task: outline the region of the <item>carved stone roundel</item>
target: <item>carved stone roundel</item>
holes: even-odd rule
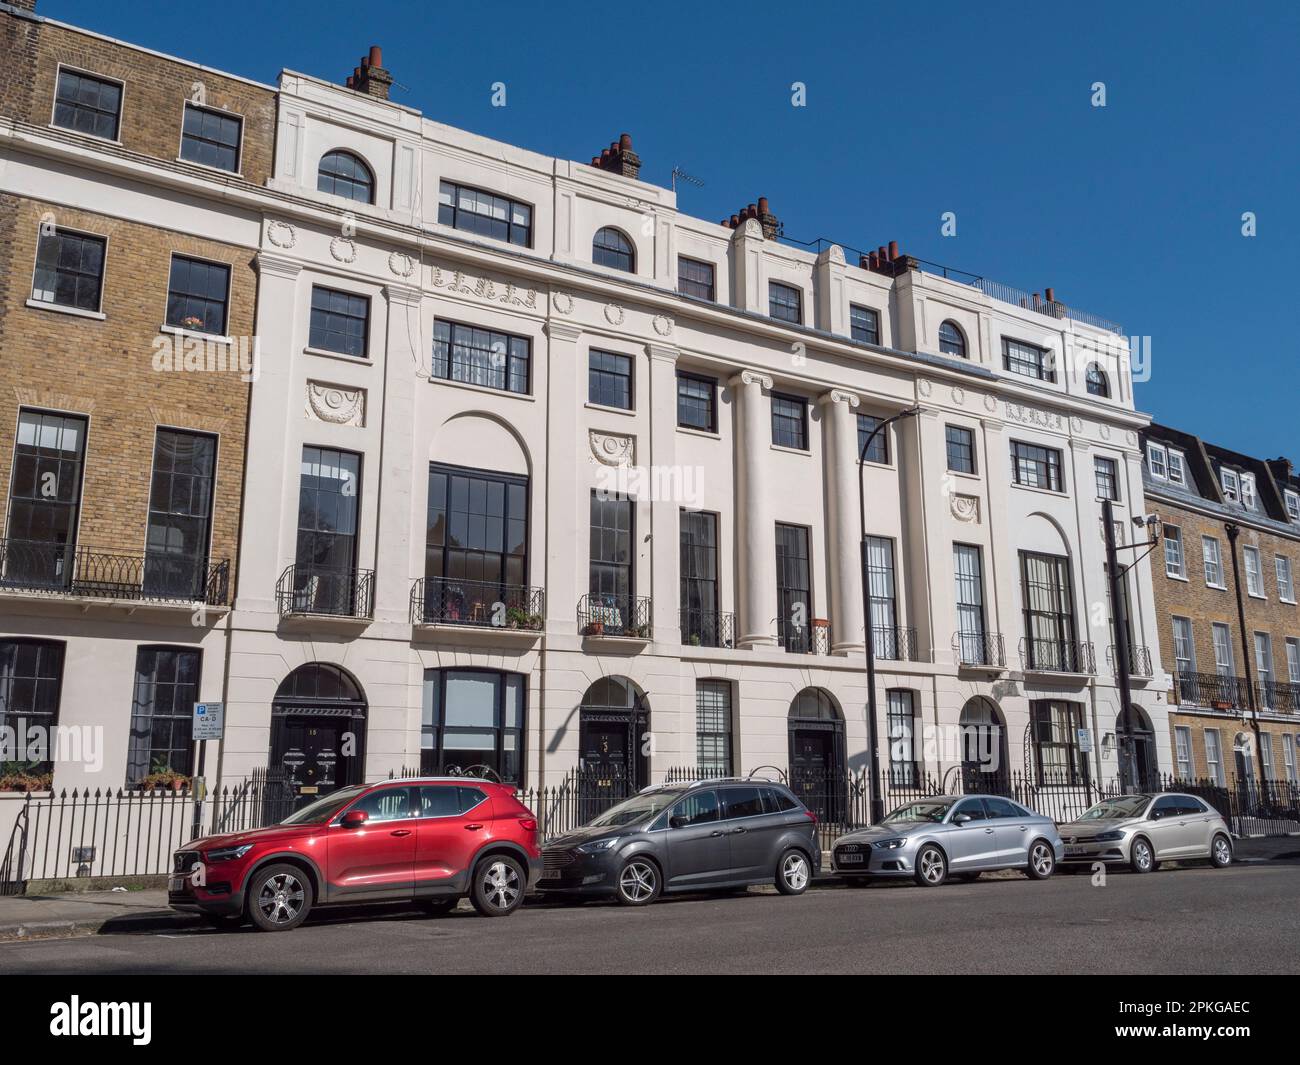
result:
[[[414,273],[414,260],[408,255],[395,251],[390,254],[388,261],[390,271],[397,277],[408,278]]]
[[[267,230],[268,239],[274,246],[285,249],[293,247],[296,243],[296,231],[291,224],[277,220],[269,223]]]
[[[364,422],[365,391],[361,389],[351,390],[315,382],[307,382],[307,397],[309,413],[317,419],[330,424],[362,426]]]
[[[653,327],[658,334],[662,336],[667,336],[672,333],[674,326],[673,318],[663,315],[659,315],[654,318],[652,323]]]
[[[354,263],[357,257],[357,248],[353,241],[345,237],[337,236],[330,241],[330,252],[333,258],[342,263]]]
[[[616,326],[620,325],[624,322],[625,314],[623,308],[613,303],[608,303],[604,309],[604,315],[609,323]]]

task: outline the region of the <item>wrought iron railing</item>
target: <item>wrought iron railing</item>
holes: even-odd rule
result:
[[[1063,641],[1044,639],[1033,639],[1025,637],[1020,640],[1020,654],[1023,666],[1026,670],[1043,672],[1083,674],[1095,674],[1095,653],[1093,643],[1085,641]]]
[[[309,566],[290,565],[281,575],[277,583],[276,594],[280,617],[306,615],[341,617],[368,620],[373,616],[373,570],[354,570],[348,571],[324,570]]]
[[[876,659],[903,661],[918,661],[918,651],[917,630],[913,627],[894,627],[880,628],[873,628],[873,639],[874,655]]]
[[[735,621],[734,614],[728,612],[706,611],[682,608],[680,612],[681,642],[685,645],[728,648],[735,647]]]
[[[577,621],[580,634],[587,636],[610,636],[649,639],[652,634],[652,603],[650,598],[608,593],[592,593],[581,597],[577,607]]]
[[[0,538],[0,589],[48,595],[165,603],[202,602],[216,607],[229,603],[229,560],[212,561],[158,552],[135,555],[111,553],[78,546]]]
[[[787,619],[780,619],[777,624],[778,630],[777,636],[779,644],[789,653],[825,655],[830,654],[831,631],[829,622],[821,619],[815,619],[811,625],[803,624]]]
[[[1004,638],[1001,633],[981,632],[958,632],[953,633],[952,646],[959,664],[966,666],[1004,667],[1006,663]]]
[[[410,599],[410,617],[412,624],[437,624],[539,631],[544,627],[545,607],[545,590],[539,587],[507,585],[495,582],[430,577],[416,580],[413,584]]]
[[[1257,703],[1260,710],[1282,714],[1294,714],[1300,711],[1300,684],[1277,681],[1263,681],[1256,684]]]
[[[1153,675],[1152,657],[1148,647],[1129,645],[1129,664],[1128,675],[1132,677],[1148,678]],[[1107,661],[1112,673],[1117,676],[1119,672],[1118,666],[1119,652],[1117,646],[1112,644],[1107,647]]]
[[[1180,704],[1201,706],[1223,710],[1241,710],[1249,708],[1250,702],[1246,681],[1239,676],[1187,672],[1175,674],[1175,693]]]

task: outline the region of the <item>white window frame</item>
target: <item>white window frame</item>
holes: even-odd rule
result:
[[[1190,618],[1174,615],[1172,619],[1173,647],[1176,673],[1196,673],[1196,660],[1194,638],[1194,626]],[[1186,662],[1188,667],[1185,671],[1179,663]]]
[[[1185,468],[1185,458],[1182,452],[1168,447],[1167,452],[1167,462],[1168,480],[1172,483],[1182,486],[1186,485]]]
[[[1163,532],[1166,576],[1172,578],[1182,580],[1186,579],[1186,563],[1180,527],[1166,524]]]
[[[1192,759],[1191,746],[1191,734],[1189,726],[1174,726],[1175,744],[1176,772],[1180,780],[1190,780],[1192,775],[1191,763]]]
[[[1290,489],[1285,489],[1284,492],[1286,510],[1290,520],[1300,522],[1300,494]]]
[[[1241,493],[1241,503],[1247,509],[1256,510],[1257,498],[1256,483],[1254,474],[1244,472],[1240,475]]]
[[[1294,637],[1286,637],[1285,642],[1285,649],[1288,671],[1288,682],[1295,685],[1300,685],[1300,640]]]
[[[1202,547],[1203,567],[1206,586],[1222,590],[1226,589],[1220,544],[1215,536],[1202,535]],[[1211,569],[1217,574],[1217,579],[1211,580]]]
[[[1272,733],[1261,731],[1259,735],[1260,758],[1263,765],[1266,780],[1271,782],[1276,779],[1273,762]]]
[[[1287,781],[1293,784],[1297,783],[1296,758],[1296,748],[1300,738],[1293,734],[1282,734],[1281,738],[1284,765]]]
[[[1275,555],[1275,575],[1279,599],[1283,602],[1292,604],[1296,602],[1295,598],[1292,568],[1289,557],[1281,555]]]
[[[1214,649],[1216,673],[1222,677],[1230,677],[1235,675],[1235,659],[1232,645],[1231,630],[1228,624],[1220,622],[1212,622],[1211,627],[1212,645]]]
[[[1149,442],[1147,449],[1147,462],[1149,471],[1153,477],[1162,480],[1168,480],[1168,452],[1165,446]]]
[[[1239,476],[1236,471],[1221,467],[1220,478],[1223,494],[1226,501],[1234,503],[1239,502],[1241,497]]]
[[[1243,548],[1243,561],[1246,574],[1247,593],[1253,598],[1266,599],[1263,582],[1261,557],[1258,548],[1247,546]]]
[[[1223,753],[1220,730],[1216,728],[1205,728],[1203,734],[1207,768],[1207,776],[1219,787],[1225,786],[1226,780],[1222,759]]]
[[[1252,647],[1254,654],[1256,675],[1262,709],[1271,710],[1269,690],[1269,686],[1275,682],[1274,663],[1271,634],[1263,631],[1254,631],[1252,635]]]

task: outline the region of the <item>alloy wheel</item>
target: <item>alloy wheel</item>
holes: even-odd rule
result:
[[[927,849],[922,854],[920,860],[920,873],[925,880],[932,884],[937,884],[942,880],[944,872],[943,865],[943,860],[940,854],[934,849]]]
[[[500,910],[508,910],[513,906],[520,893],[519,878],[515,870],[504,862],[497,861],[489,863],[484,872],[482,884],[484,896],[489,904]]]
[[[259,908],[269,922],[276,925],[288,924],[294,920],[302,909],[305,899],[305,895],[302,884],[291,873],[280,873],[268,878],[263,884],[259,893],[258,902]]]
[[[1039,876],[1046,877],[1052,870],[1054,863],[1054,855],[1044,843],[1038,843],[1031,850],[1031,861],[1035,871]]]
[[[1229,865],[1231,861],[1231,849],[1227,840],[1224,837],[1220,836],[1215,838],[1213,846],[1212,857],[1216,864],[1223,866]]]
[[[809,878],[808,863],[802,854],[792,854],[787,856],[782,864],[782,875],[787,885],[794,891],[801,891],[807,884]]]
[[[1152,859],[1150,848],[1144,842],[1139,840],[1135,845],[1135,860],[1137,864],[1141,869],[1145,870],[1150,867]]]
[[[656,872],[648,863],[635,861],[629,863],[623,870],[620,876],[619,887],[624,896],[633,903],[644,902],[653,896],[656,886]]]

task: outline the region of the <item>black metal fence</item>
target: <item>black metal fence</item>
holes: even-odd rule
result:
[[[873,628],[873,639],[874,655],[876,659],[900,661],[916,661],[918,657],[918,649],[917,630],[913,627]]]
[[[608,593],[593,593],[582,596],[577,608],[577,621],[580,633],[585,636],[613,636],[649,639],[651,635],[652,611],[651,598]]]
[[[277,582],[276,593],[280,616],[310,615],[370,619],[373,615],[373,570],[353,570],[343,571],[319,569],[309,566],[292,565],[284,571]]]
[[[972,666],[1005,667],[1006,662],[1004,637],[1000,633],[959,631],[953,634],[952,647],[956,654],[961,665]]]
[[[213,606],[227,605],[229,593],[229,560],[212,561],[161,552],[133,555],[110,553],[72,545],[0,538],[0,588],[36,594],[165,603],[203,602]]]
[[[707,611],[682,608],[680,612],[681,639],[683,644],[696,646],[730,648],[735,647],[735,615],[729,612]]]
[[[1026,670],[1045,672],[1081,674],[1095,674],[1096,670],[1094,645],[1090,642],[1066,641],[1025,637],[1020,640],[1020,653],[1023,665]]]
[[[830,622],[822,619],[815,619],[811,625],[801,623],[788,619],[779,619],[777,623],[777,641],[788,653],[822,655],[830,654],[831,638]]]
[[[1132,644],[1128,649],[1129,659],[1128,675],[1132,677],[1146,678],[1153,676],[1152,658],[1149,647]],[[1107,662],[1113,675],[1118,676],[1118,667],[1119,651],[1116,645],[1108,645],[1106,654]]]
[[[533,630],[538,632],[544,627],[545,605],[545,591],[539,587],[508,585],[497,582],[432,577],[417,579],[413,584],[410,600],[410,619],[413,624],[441,624]]]

